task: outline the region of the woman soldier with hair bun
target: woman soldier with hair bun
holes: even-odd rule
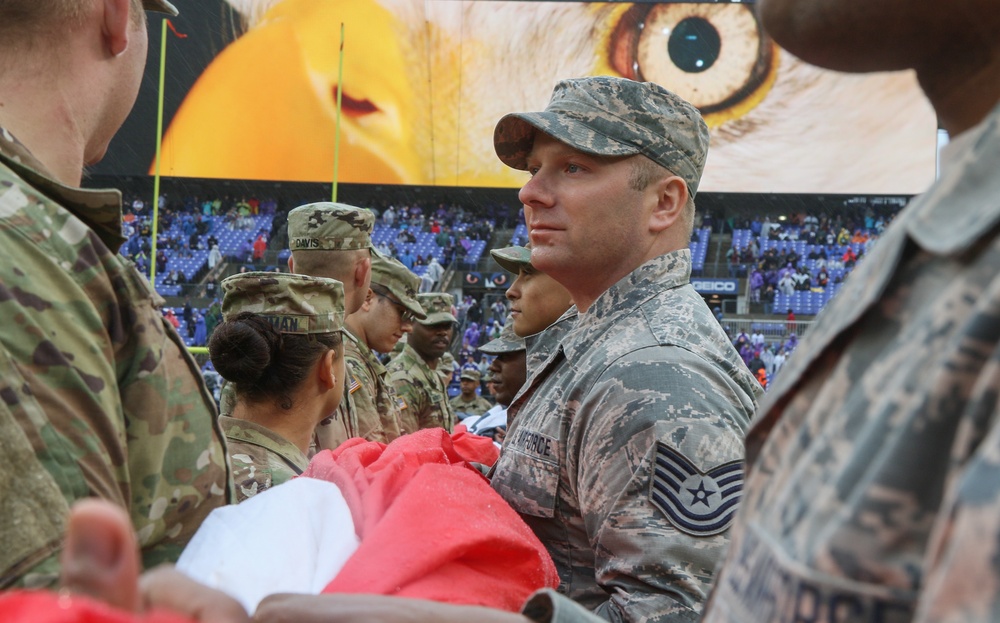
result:
[[[344,295],[342,284],[335,280],[302,275],[251,272],[232,276],[222,282],[224,322],[217,327],[208,344],[211,359],[216,370],[235,387],[236,403],[231,417],[221,416],[220,423],[226,438],[236,486],[237,501],[242,501],[272,486],[284,483],[302,472],[308,465],[307,453],[317,425],[336,410],[344,393],[345,366],[341,334],[344,317]]]

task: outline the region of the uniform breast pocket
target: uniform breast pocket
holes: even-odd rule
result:
[[[520,514],[551,519],[555,513],[560,477],[560,465],[557,438],[519,427],[514,433],[512,439],[508,439],[492,480],[493,487]]]

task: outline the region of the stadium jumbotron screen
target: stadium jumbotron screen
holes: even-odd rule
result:
[[[922,192],[934,178],[936,120],[911,74],[846,75],[815,69],[776,47],[760,30],[751,5],[736,3],[610,3],[429,0],[207,0],[178,3],[183,14],[173,22],[188,39],[169,39],[162,175],[181,177],[329,182],[333,171],[340,23],[345,24],[339,181],[353,183],[517,188],[527,175],[504,167],[492,152],[492,131],[497,120],[507,112],[543,109],[557,79],[603,73],[658,82],[699,106],[712,130],[712,147],[701,187],[702,192],[908,194]],[[95,174],[140,175],[151,173],[155,148],[156,73],[159,62],[158,29],[152,29],[149,65],[139,106]]]

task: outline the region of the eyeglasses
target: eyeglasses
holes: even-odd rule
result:
[[[402,302],[386,293],[373,290],[374,294],[388,301],[399,311],[401,320],[404,323],[411,323],[415,321],[415,315],[405,307]]]

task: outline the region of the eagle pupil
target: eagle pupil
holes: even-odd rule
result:
[[[705,19],[700,17],[688,17],[677,24],[670,35],[668,43],[668,52],[671,59],[676,66],[687,73],[698,73],[708,70],[718,59],[721,48],[721,42],[719,34],[715,27]]]

